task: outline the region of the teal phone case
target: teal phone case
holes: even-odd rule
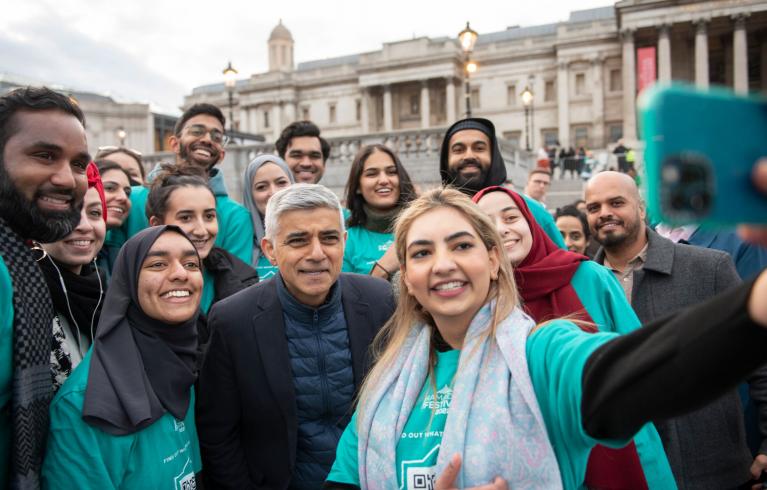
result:
[[[675,224],[697,222],[704,226],[726,226],[741,223],[767,223],[767,198],[754,187],[751,176],[754,164],[760,157],[767,157],[767,99],[737,96],[729,90],[713,88],[703,92],[688,85],[678,84],[670,86],[649,88],[642,96],[639,103],[642,137],[646,144],[644,158],[647,177],[648,209],[652,220]],[[696,166],[711,168],[708,180],[701,177],[701,182],[674,188],[687,190],[684,200],[667,184],[679,178],[678,166],[668,162],[693,161]],[[707,209],[693,212],[680,211],[673,203],[687,200],[700,207],[708,203]],[[696,202],[696,195],[710,195],[710,201],[699,197]]]

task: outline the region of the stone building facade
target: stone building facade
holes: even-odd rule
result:
[[[519,147],[555,144],[604,148],[621,138],[636,141],[637,48],[656,46],[658,79],[690,81],[699,85],[722,84],[743,92],[767,88],[767,2],[752,0],[624,0],[607,7],[571,12],[567,21],[528,27],[513,26],[498,32],[480,33],[472,57],[480,69],[471,75],[469,96],[473,115],[493,119],[500,136]],[[281,128],[297,119],[312,119],[328,137],[346,137],[362,134],[386,134],[445,127],[465,114],[464,56],[455,37],[417,38],[385,43],[380,50],[293,65],[294,40],[281,21],[269,38],[269,70],[238,81],[234,88],[235,126],[238,130],[263,135],[267,141],[275,141]],[[229,98],[223,83],[197,87],[185,98],[184,107],[203,100],[226,108]],[[534,93],[528,121],[520,96],[526,87]]]

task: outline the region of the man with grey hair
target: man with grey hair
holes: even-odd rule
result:
[[[336,446],[353,412],[353,401],[369,367],[368,346],[395,309],[389,283],[364,275],[341,273],[346,235],[339,199],[326,187],[315,184],[298,184],[274,194],[267,205],[262,251],[279,269],[279,274],[215,304],[208,317],[213,339],[200,376],[197,421],[206,483],[214,488],[281,488],[312,489],[321,488],[334,460]]]

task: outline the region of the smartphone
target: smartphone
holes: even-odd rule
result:
[[[652,220],[675,224],[699,223],[703,226],[730,226],[740,223],[767,223],[767,197],[758,191],[752,183],[751,175],[755,162],[762,157],[767,157],[767,99],[739,96],[726,89],[713,88],[703,91],[688,85],[677,84],[669,86],[649,88],[640,98],[639,105],[642,136],[645,142],[644,160],[647,178],[648,211]]]

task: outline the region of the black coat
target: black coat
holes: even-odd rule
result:
[[[258,489],[280,489],[289,487],[295,462],[297,435],[296,401],[282,308],[277,295],[276,281],[281,280],[279,275],[246,289],[214,305],[208,318],[212,334],[208,356],[201,372],[197,411],[197,425],[203,460],[203,472],[207,488]],[[340,279],[343,309],[348,329],[355,389],[359,388],[370,365],[369,346],[377,332],[390,317],[394,309],[390,285],[382,280],[354,274],[342,274]]]

